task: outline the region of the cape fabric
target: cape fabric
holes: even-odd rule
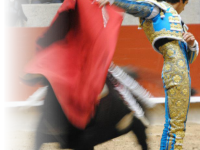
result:
[[[33,74],[41,74],[47,78],[51,85],[64,112],[71,123],[75,126],[83,130],[95,112],[95,107],[98,103],[97,98],[103,87],[106,77],[107,71],[111,62],[115,49],[120,26],[123,18],[121,10],[118,10],[116,7],[107,5],[106,9],[109,19],[106,27],[104,29],[103,23],[104,23],[101,9],[98,4],[94,4],[89,0],[65,0],[59,9],[50,26],[44,34],[37,40],[37,54],[26,67],[25,72]]]

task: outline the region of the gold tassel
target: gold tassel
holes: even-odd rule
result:
[[[139,18],[139,22],[138,29],[141,30],[142,28],[142,20],[143,19]]]
[[[140,23],[138,26],[139,31],[140,30],[142,29],[142,25]]]
[[[165,16],[163,10],[161,10],[160,14],[161,18],[164,18]]]

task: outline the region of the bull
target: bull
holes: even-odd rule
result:
[[[109,92],[102,97],[99,102],[99,106],[96,106],[96,111],[94,116],[88,124],[84,130],[79,129],[72,125],[67,118],[62,109],[56,97],[50,84],[46,80],[46,84],[48,84],[48,88],[46,96],[44,100],[44,104],[42,107],[42,113],[36,132],[35,139],[34,150],[39,150],[42,144],[45,143],[57,142],[60,144],[60,148],[64,149],[68,148],[76,150],[94,150],[94,146],[109,140],[127,133],[131,131],[136,135],[138,143],[141,145],[142,150],[147,150],[148,146],[146,141],[147,139],[146,131],[147,125],[139,118],[134,115],[135,113],[128,106],[120,92],[115,89],[115,84],[112,80],[113,76],[108,73],[106,81],[106,86]],[[137,100],[138,104],[142,108],[144,108],[139,101],[137,96],[131,95]]]

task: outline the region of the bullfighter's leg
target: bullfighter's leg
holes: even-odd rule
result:
[[[165,128],[164,128],[162,137],[161,142],[161,146],[160,150],[172,149],[175,150],[182,150],[182,147],[183,139],[185,135],[185,130],[188,111],[189,107],[190,99],[190,93],[191,93],[190,89],[191,85],[190,81],[189,68],[186,51],[184,49],[184,44],[180,42],[176,41],[172,41],[174,42],[169,42],[166,44],[160,47],[160,50],[163,55],[164,59],[164,64],[163,68],[162,77],[164,84],[166,97],[165,95]]]

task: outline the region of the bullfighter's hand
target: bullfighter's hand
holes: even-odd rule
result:
[[[109,0],[98,0],[95,2],[99,3],[100,7],[102,7],[108,4],[109,4]]]
[[[195,43],[195,38],[193,34],[189,32],[185,33],[183,33],[183,39],[187,42],[188,46],[193,47]]]

